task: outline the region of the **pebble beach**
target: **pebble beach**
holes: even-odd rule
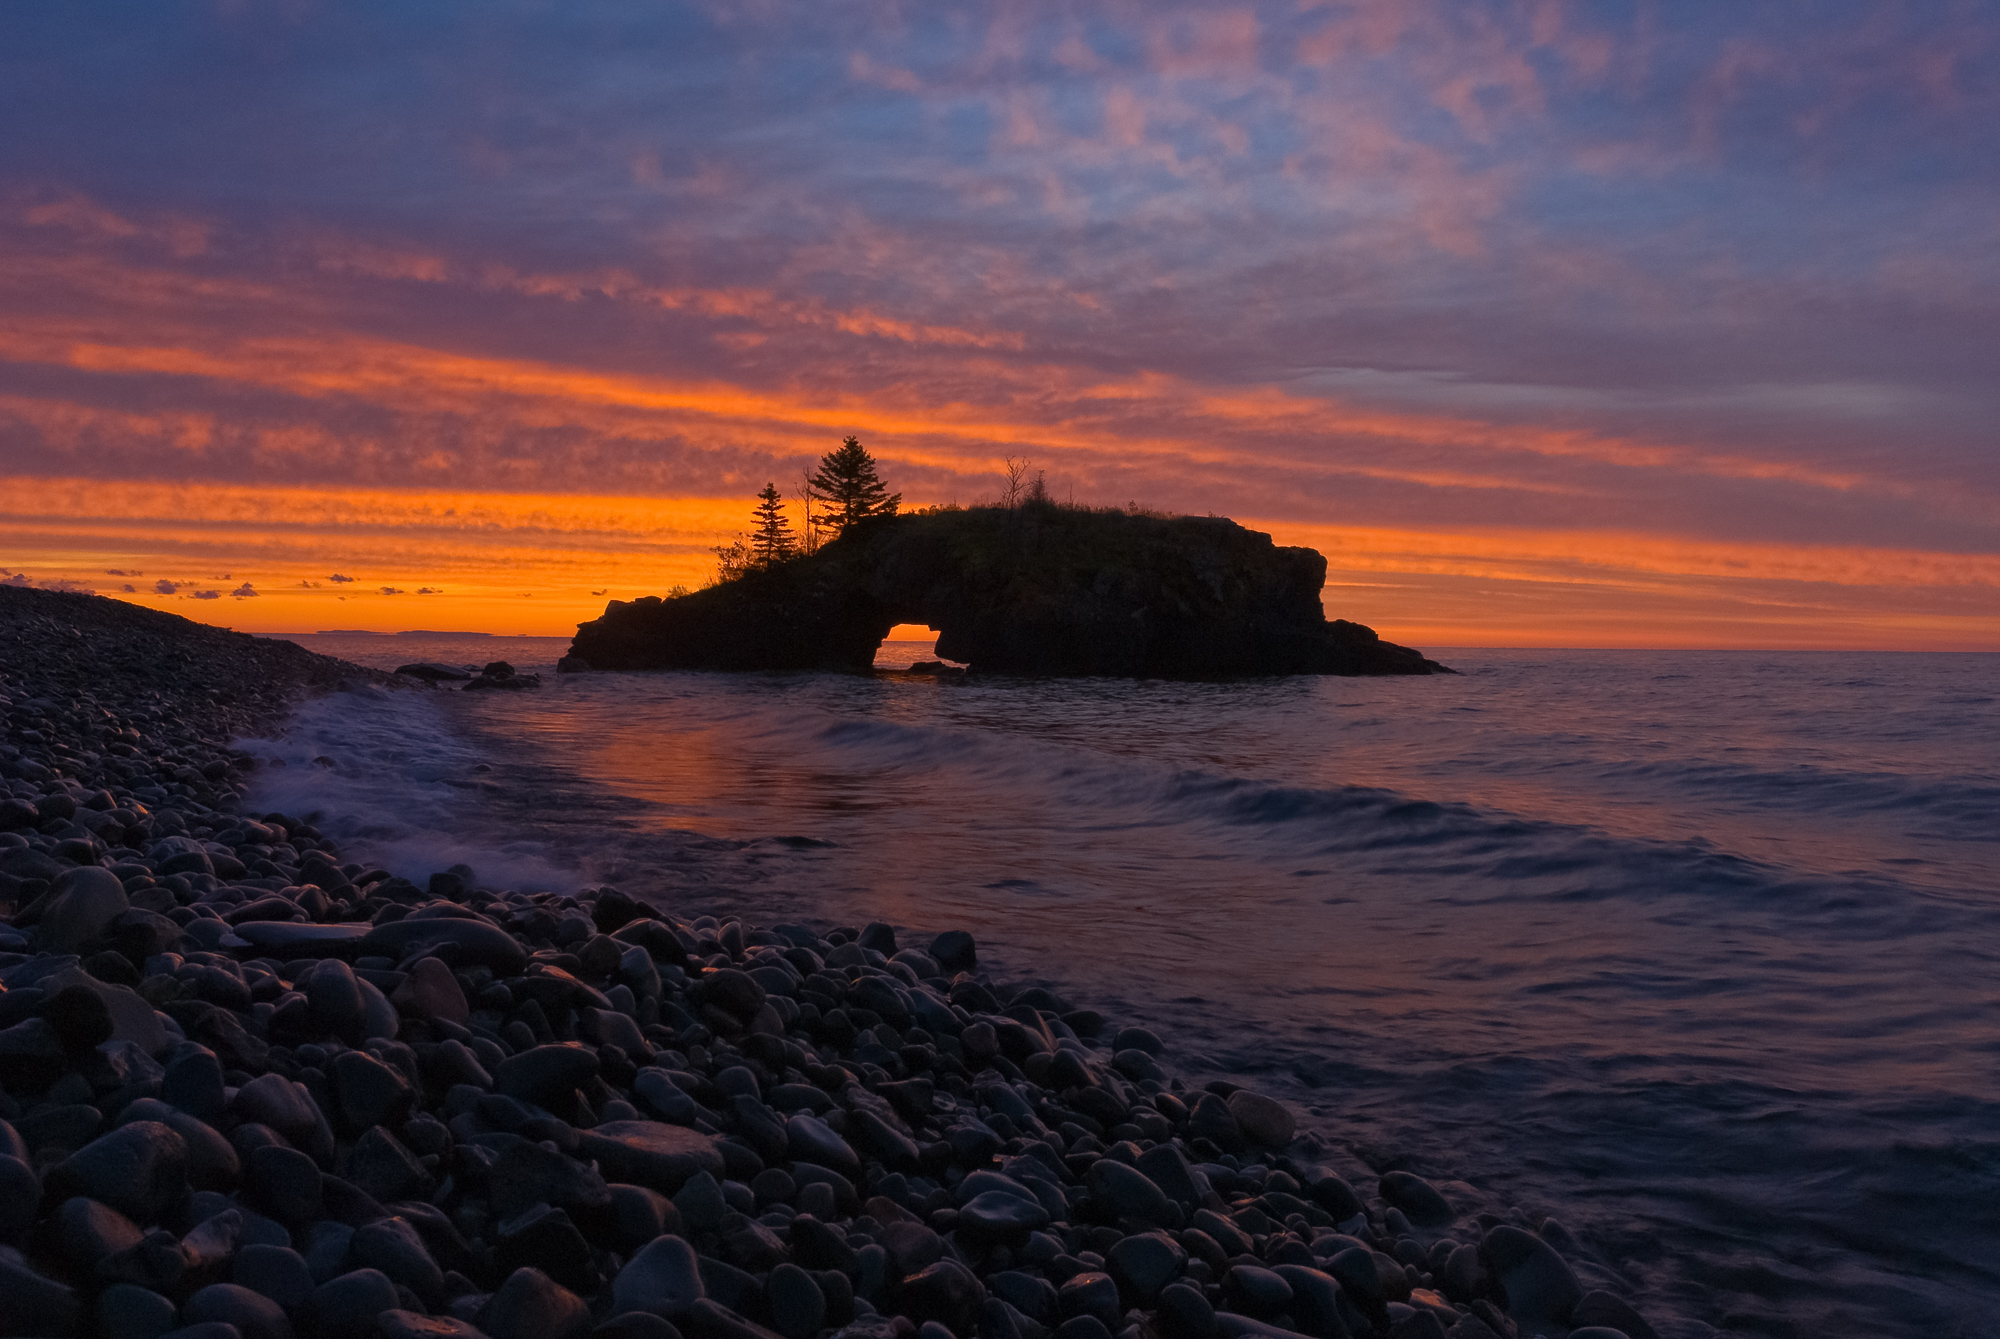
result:
[[[1136,1019],[984,972],[974,936],[946,925],[747,923],[643,886],[527,892],[488,886],[474,869],[383,869],[352,861],[301,816],[243,811],[253,759],[229,741],[278,733],[298,702],[364,681],[406,692],[456,691],[96,597],[3,588],[0,604],[0,1335],[214,1339],[450,1335],[516,1339],[822,1339],[1283,1339],[1530,1339],[1649,1339],[1655,1330],[1619,1295],[1578,1281],[1560,1224],[1454,1206],[1451,1190],[1400,1170],[1365,1179],[1327,1166],[1339,1131],[1307,1127],[1283,1101],[1224,1081],[1191,1086],[1162,1063],[1167,1041]]]

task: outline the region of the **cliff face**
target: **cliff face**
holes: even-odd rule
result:
[[[1219,518],[1170,518],[1031,507],[1015,511],[987,508],[895,517],[858,527],[810,557],[687,596],[611,602],[602,618],[580,626],[570,654],[593,669],[867,669],[887,632],[898,623],[925,624],[939,631],[937,654],[985,673],[1185,678],[1270,674],[1418,674],[1450,671],[1360,625],[1325,619],[1318,601],[1327,563],[1314,549],[1275,547],[1270,537]]]

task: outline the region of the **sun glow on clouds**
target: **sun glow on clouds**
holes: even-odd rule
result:
[[[2000,24],[1969,10],[1811,24],[1761,6],[1640,21],[1565,3],[1164,4],[1131,10],[1018,3],[942,16],[779,4],[608,25],[529,12],[485,15],[476,39],[444,15],[356,44],[338,13],[154,12],[121,38],[118,76],[83,63],[96,20],[0,33],[0,180],[0,567],[259,628],[424,627],[563,633],[615,596],[699,582],[767,478],[787,490],[842,434],[860,433],[911,502],[990,498],[1003,457],[1030,456],[1060,498],[1228,514],[1329,555],[1328,608],[1424,643],[2000,646],[2000,467],[1989,449],[2000,402],[1987,357],[2000,322],[2000,171],[1991,158]],[[195,72],[214,96],[160,107],[127,92]],[[486,62],[441,68],[425,53],[476,46]],[[166,66],[191,49],[216,53],[199,72]]]

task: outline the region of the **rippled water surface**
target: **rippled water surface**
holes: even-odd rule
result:
[[[1052,982],[1078,1002],[1158,1027],[1185,1073],[1245,1078],[1295,1103],[1343,1157],[1444,1180],[1469,1209],[1556,1215],[1585,1243],[1584,1273],[1637,1300],[1665,1334],[1986,1335],[2000,1333],[2000,847],[2000,656],[1432,650],[1463,677],[1190,684],[821,676],[552,675],[538,694],[378,694],[316,703],[272,754],[337,764],[258,772],[268,804],[325,810],[334,831],[416,873],[467,858],[493,882],[616,885],[685,910],[974,930],[996,974]],[[314,649],[381,666],[422,658],[550,669],[561,640],[300,637]],[[909,663],[928,647],[890,644],[882,663]]]

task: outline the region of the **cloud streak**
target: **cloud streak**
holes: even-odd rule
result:
[[[1009,5],[927,14],[896,6],[675,6],[614,20],[593,8],[458,14],[129,10],[0,23],[0,113],[20,127],[0,156],[0,470],[56,501],[13,505],[7,531],[56,546],[4,555],[74,577],[157,560],[111,543],[121,517],[100,499],[85,524],[65,491],[92,482],[142,508],[128,519],[173,553],[289,555],[255,580],[260,618],[283,602],[463,587],[448,552],[344,549],[316,525],[317,559],[253,519],[262,512],[359,516],[367,534],[429,532],[384,497],[453,498],[521,543],[609,553],[599,499],[679,517],[669,573],[740,524],[722,517],[766,478],[789,479],[846,432],[861,433],[912,499],[973,501],[1006,455],[1033,455],[1061,495],[1254,517],[1286,532],[1376,537],[1403,561],[1602,598],[1597,566],[1669,580],[1679,627],[1729,605],[1701,554],[1735,552],[1779,582],[1786,552],[1807,581],[1914,592],[1960,640],[2000,637],[1979,564],[2000,551],[2000,460],[1991,452],[2000,292],[2000,20],[1976,7],[1757,4],[1641,15],[1572,3],[1359,2],[1347,5]],[[152,516],[151,486],[190,488],[222,512]],[[641,574],[603,569],[579,587],[634,589]],[[485,53],[445,68],[422,55],[439,48]],[[530,497],[562,521],[522,526]],[[168,80],[202,98],[149,99]]]

